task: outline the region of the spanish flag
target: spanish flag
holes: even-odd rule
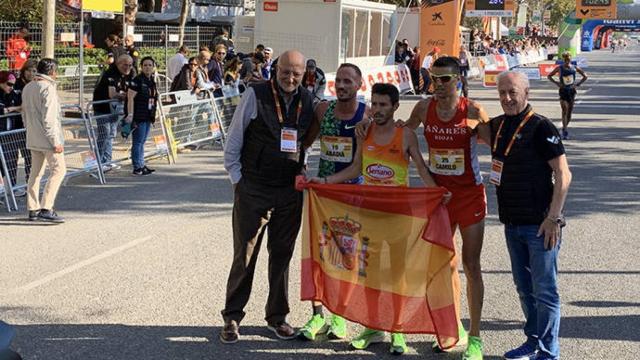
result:
[[[441,188],[406,188],[352,185],[323,185],[298,182],[298,186],[305,189],[304,199],[301,300],[320,301],[332,312],[370,328],[392,332],[434,334],[443,350],[452,347],[458,341],[458,333],[450,262],[454,255],[454,245],[447,210],[441,202],[445,190]]]

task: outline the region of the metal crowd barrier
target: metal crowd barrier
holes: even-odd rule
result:
[[[131,159],[132,133],[126,138],[121,137],[121,129],[120,122],[124,115],[124,103],[117,100],[103,100],[89,102],[85,109],[88,127],[90,128],[96,143],[96,159],[99,166],[99,170],[105,183],[104,173],[110,166],[117,165],[121,165]],[[145,145],[145,158],[164,157],[169,157],[164,125],[157,120],[152,127]],[[111,127],[116,126],[115,136],[111,140],[111,160],[105,159],[103,155],[108,146],[107,143],[111,135]],[[94,112],[94,105],[103,105],[107,104],[110,112]]]
[[[221,121],[216,106],[215,100],[211,91],[204,91],[197,95],[187,90],[188,91],[179,91],[160,94],[159,111],[161,122],[166,130],[168,141],[174,156],[176,150],[192,145],[197,145],[208,141],[223,140],[224,135],[221,129]]]
[[[78,118],[62,117],[62,128],[65,141],[64,152],[67,171],[65,179],[87,173],[97,178],[100,182],[104,183],[102,174],[96,160],[96,148],[93,135],[82,110],[76,105],[62,106],[63,113],[70,110],[78,110]],[[0,132],[0,159],[2,171],[5,175],[4,184],[4,198],[7,211],[19,210],[15,196],[16,191],[26,190],[28,177],[31,165],[31,153],[26,147],[26,129],[22,128],[8,131]],[[0,121],[13,117],[20,116],[17,114],[11,114],[0,117]],[[46,182],[48,176],[44,175],[42,181]]]

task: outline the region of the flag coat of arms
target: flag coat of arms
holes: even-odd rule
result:
[[[443,188],[408,188],[350,185],[298,184],[304,190],[301,300],[320,301],[332,312],[370,328],[392,332],[434,334],[440,346],[445,349],[454,346],[458,339],[458,333],[450,262],[455,252],[446,206],[442,205]]]

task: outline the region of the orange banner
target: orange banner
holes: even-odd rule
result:
[[[370,328],[392,332],[435,334],[440,346],[450,349],[457,341],[458,333],[450,261],[455,253],[447,210],[441,202],[445,189],[383,187],[359,185],[335,185],[301,184],[306,190],[304,198],[301,299],[320,301],[332,312]]]
[[[462,9],[462,0],[422,0],[420,19],[420,46],[423,54],[429,53],[435,46],[440,49],[440,55],[458,56],[460,49],[460,32],[459,27]]]

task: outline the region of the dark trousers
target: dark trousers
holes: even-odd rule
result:
[[[228,280],[226,302],[222,315],[225,321],[236,320],[239,324],[245,314],[243,310],[247,303],[251,292],[257,258],[265,231],[268,237],[267,249],[269,253],[268,271],[269,293],[265,310],[266,314],[265,319],[269,325],[284,321],[289,312],[288,297],[288,281],[289,265],[294,249],[301,222],[302,202],[302,193],[295,190],[293,186],[285,187],[275,187],[262,185],[243,178],[237,185],[234,196],[233,219],[234,257]]]

